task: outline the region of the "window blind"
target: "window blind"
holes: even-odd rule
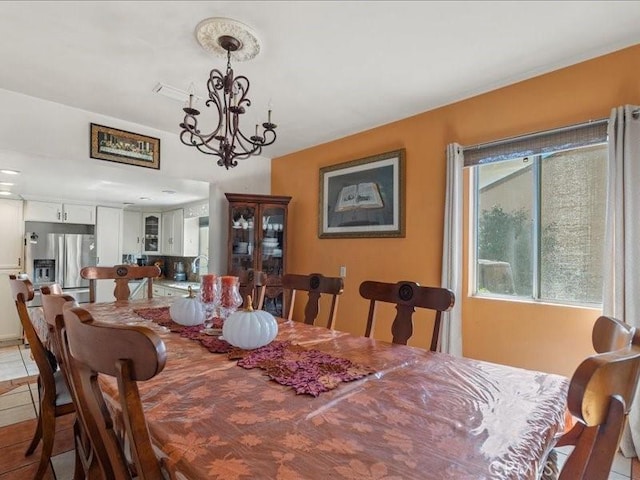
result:
[[[604,119],[566,127],[514,137],[497,141],[463,148],[465,167],[522,158],[529,156],[545,154],[607,142],[607,126],[608,120]]]

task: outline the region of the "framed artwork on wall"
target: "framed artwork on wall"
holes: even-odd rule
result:
[[[383,237],[405,237],[404,211],[405,207],[405,150],[401,149],[369,157],[320,168],[318,238]]]
[[[90,126],[90,157],[97,159],[155,169],[160,169],[160,139],[91,123]]]

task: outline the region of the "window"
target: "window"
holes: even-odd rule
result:
[[[513,157],[523,151],[522,141],[515,142],[517,149],[507,141],[499,143],[500,153],[479,147],[468,156],[465,148],[465,164],[474,163],[475,294],[533,299],[568,304],[599,304],[602,298],[602,263],[605,222],[607,154],[606,137],[606,123],[581,134],[578,142],[549,141],[543,148],[529,145],[529,154]],[[562,130],[560,137],[576,134],[571,130]],[[540,138],[536,137],[534,143],[540,143]]]

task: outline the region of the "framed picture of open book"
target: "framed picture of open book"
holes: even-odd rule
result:
[[[326,167],[320,168],[319,215],[319,238],[371,237],[404,237],[404,188],[405,150],[402,149]]]

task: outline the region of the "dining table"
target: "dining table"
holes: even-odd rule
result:
[[[358,374],[349,381],[329,381],[324,391],[303,390],[273,380],[262,368],[242,368],[238,359],[226,353],[213,353],[203,345],[139,314],[151,311],[166,312],[176,297],[157,297],[152,299],[80,305],[97,321],[146,326],[158,333],[167,348],[166,368],[149,381],[137,382],[150,435],[164,470],[174,479],[275,479],[396,480],[419,479],[537,479],[543,474],[546,458],[563,429],[568,381],[565,377],[384,342],[336,330],[278,319],[279,330],[275,342],[319,355],[348,361]],[[119,410],[116,380],[101,376],[100,384],[110,409]],[[288,368],[297,368],[290,358]]]

